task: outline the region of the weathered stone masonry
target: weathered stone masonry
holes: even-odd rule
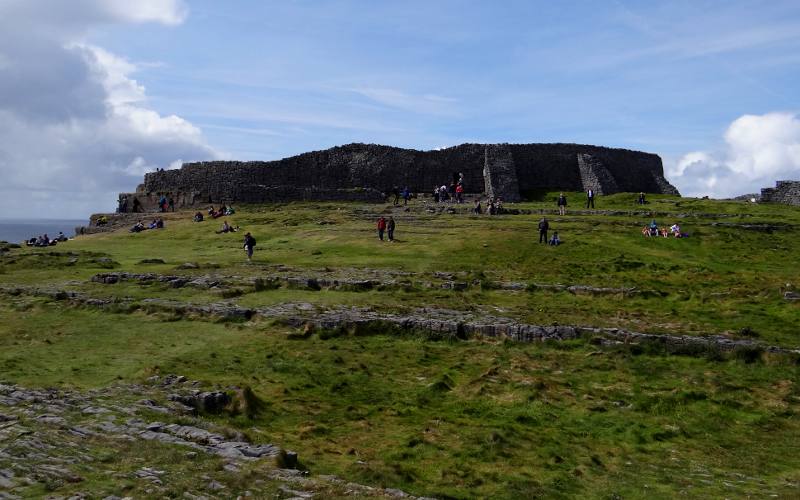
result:
[[[678,194],[677,190],[665,180],[660,156],[648,153],[578,144],[467,144],[439,150],[422,151],[370,144],[351,144],[268,162],[211,161],[185,164],[179,169],[148,173],[136,193],[120,195],[128,197],[128,210],[132,208],[132,197],[136,195],[145,210],[154,207],[161,193],[172,195],[178,207],[199,206],[212,203],[289,201],[294,200],[345,200],[382,201],[385,193],[396,187],[409,187],[412,192],[430,192],[435,185],[450,184],[460,173],[464,175],[465,192],[500,197],[507,201],[518,201],[527,192],[543,189],[579,191],[592,187],[597,193],[638,192]]]
[[[778,181],[775,188],[763,188],[761,191],[761,201],[766,202],[775,202],[798,206],[800,206],[800,181]]]

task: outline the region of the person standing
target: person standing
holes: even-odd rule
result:
[[[559,196],[558,199],[557,204],[559,212],[559,215],[564,216],[566,211],[567,201],[567,200],[565,196],[562,191]]]
[[[175,203],[174,198],[170,195],[168,199],[168,201],[169,211],[174,212],[175,210]]]
[[[643,205],[646,204],[646,201],[644,192],[640,192],[639,195],[638,199],[638,203],[639,205]]]
[[[395,221],[392,216],[390,216],[387,223],[387,233],[388,239],[390,242],[394,242]]]
[[[547,233],[549,228],[549,224],[545,216],[539,222],[538,226],[539,232],[539,243],[543,243],[547,244],[548,240]]]
[[[593,189],[589,188],[587,191],[587,202],[586,206],[587,210],[591,204],[591,208],[595,209],[594,201],[595,193]]]
[[[251,262],[254,249],[256,245],[256,239],[252,236],[250,232],[247,232],[244,237],[244,242],[243,247],[247,255],[247,260]]]
[[[378,220],[377,224],[378,236],[381,241],[383,241],[384,231],[386,230],[387,224],[386,220],[382,215]]]

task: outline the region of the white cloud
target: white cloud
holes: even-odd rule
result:
[[[0,186],[0,210],[9,217],[84,217],[93,211],[114,209],[116,192],[133,190],[146,171],[175,165],[182,159],[195,161],[221,156],[207,144],[200,129],[177,115],[163,116],[148,105],[145,87],[131,77],[138,69],[135,64],[87,41],[86,33],[99,24],[154,22],[169,25],[178,24],[186,17],[187,9],[181,0],[77,0],[69,2],[47,2],[35,0],[6,0],[0,2],[0,128],[0,176],[4,181]]]
[[[776,180],[791,179],[800,179],[800,118],[796,113],[776,112],[762,115],[743,115],[731,123],[724,135],[725,147],[722,151],[714,153],[700,151],[688,153],[667,170],[669,178],[684,195],[697,196],[729,197],[754,192],[759,192],[761,188],[773,186]]]

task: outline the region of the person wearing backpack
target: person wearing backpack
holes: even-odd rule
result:
[[[251,261],[254,249],[256,245],[256,239],[252,236],[250,232],[247,232],[244,238],[244,243],[243,247],[247,254],[248,261]]]

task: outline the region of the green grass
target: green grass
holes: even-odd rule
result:
[[[386,330],[364,335],[318,333],[305,338],[284,327],[263,320],[236,324],[192,320],[165,313],[114,313],[23,296],[5,298],[0,310],[0,378],[29,386],[103,387],[116,382],[139,382],[153,374],[179,373],[213,387],[248,386],[265,405],[257,414],[207,416],[220,424],[238,427],[255,439],[295,449],[313,473],[334,473],[349,480],[443,498],[485,498],[574,497],[613,498],[797,496],[800,477],[799,369],[796,357],[744,351],[724,356],[711,352],[677,356],[652,345],[601,348],[585,341],[529,345],[479,339],[439,342]],[[531,322],[621,327],[648,332],[739,335],[786,347],[799,347],[800,303],[785,300],[782,292],[800,285],[800,212],[797,208],[653,196],[648,207],[661,223],[679,221],[690,239],[643,239],[638,230],[649,220],[632,201],[635,195],[600,197],[597,207],[632,214],[548,216],[566,243],[558,248],[536,245],[536,215],[479,217],[418,212],[396,212],[398,244],[379,243],[373,231],[374,218],[387,207],[344,204],[295,204],[243,207],[228,221],[252,232],[259,241],[253,264],[245,262],[238,235],[216,235],[217,222],[191,223],[187,212],[168,216],[166,231],[108,233],[83,237],[52,249],[77,255],[43,255],[50,250],[15,250],[0,257],[0,285],[45,285],[80,291],[97,297],[162,298],[202,303],[229,300],[248,308],[302,301],[322,307],[358,306],[393,312],[425,307],[469,310]],[[364,291],[245,288],[242,295],[228,300],[219,291],[126,283],[107,285],[86,282],[96,273],[113,270],[248,278],[278,272],[276,265],[288,266],[293,274],[311,276],[323,270],[343,276],[405,272],[406,288]],[[488,285],[498,281],[636,288],[656,293],[633,297],[574,295],[564,291],[500,291]],[[439,288],[434,272],[449,272],[474,285],[461,292]],[[535,211],[555,208],[548,194],[516,207]],[[778,225],[772,233],[713,223]],[[177,270],[185,262],[200,263],[201,269]],[[145,258],[162,258],[166,264],[140,264]],[[579,193],[568,193],[571,209],[580,201]]]

